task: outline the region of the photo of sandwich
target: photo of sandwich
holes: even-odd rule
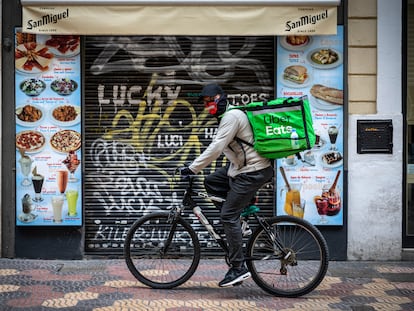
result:
[[[310,93],[315,97],[336,105],[343,105],[343,90],[340,90],[335,88],[329,87],[319,84],[314,84],[310,90]]]
[[[310,93],[313,97],[311,104],[316,108],[323,110],[332,110],[341,108],[343,105],[343,90],[318,84],[314,84],[310,89]]]
[[[283,74],[283,79],[294,83],[299,85],[303,85],[307,80],[308,79],[308,75],[307,68],[301,65],[292,65],[285,68]]]

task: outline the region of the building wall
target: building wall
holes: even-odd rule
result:
[[[403,128],[401,106],[401,1],[383,0],[348,0],[348,41],[349,47],[348,80],[349,102],[348,133],[348,260],[401,260],[402,204],[402,136]],[[382,120],[391,119],[393,124],[393,154],[356,154],[357,144],[356,120]]]
[[[401,106],[401,1],[389,0],[348,0],[348,83],[349,111],[348,124],[348,159],[347,163],[348,177],[348,260],[397,260],[401,258],[402,188],[402,138],[403,130]],[[361,119],[392,119],[394,128],[394,148],[392,155],[360,155],[356,153],[357,136],[355,123]],[[0,224],[0,234],[8,228],[1,227],[3,220]],[[0,202],[0,213],[4,203]],[[0,258],[8,254],[0,253]],[[8,250],[9,257],[13,250]],[[0,243],[0,251],[4,248]],[[0,113],[4,112],[3,106]]]

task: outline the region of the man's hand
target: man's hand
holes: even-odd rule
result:
[[[178,168],[178,170],[181,176],[185,176],[194,175],[194,173],[190,168],[186,167],[180,167],[182,168]]]

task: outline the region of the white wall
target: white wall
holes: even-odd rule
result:
[[[377,31],[377,61],[377,114],[371,115],[349,115],[348,166],[348,260],[400,260],[402,247],[402,215],[403,205],[402,198],[403,180],[402,176],[403,124],[402,119],[401,60],[401,0],[378,0]],[[356,154],[357,144],[356,121],[366,119],[391,119],[393,123],[393,154]]]

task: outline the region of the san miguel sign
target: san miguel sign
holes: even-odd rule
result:
[[[22,31],[27,33],[48,34],[111,35],[293,35],[297,34],[316,35],[327,35],[336,34],[337,24],[337,7],[255,6],[177,6],[167,5],[153,6],[123,5],[119,6],[65,5],[30,6],[23,6]]]
[[[308,25],[316,25],[317,23],[321,23],[329,17],[328,10],[323,11],[325,12],[321,12],[317,14],[313,14],[302,16],[301,16],[295,21],[287,21],[285,30],[289,32],[293,31],[296,29],[305,29],[305,32],[308,27]]]
[[[40,28],[50,28],[49,24],[56,24],[60,21],[65,19],[69,19],[69,9],[67,8],[62,11],[62,12],[55,14],[47,14],[36,20],[30,19],[27,22],[26,26],[28,31],[35,31],[35,29]]]

